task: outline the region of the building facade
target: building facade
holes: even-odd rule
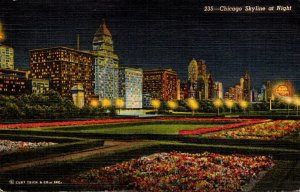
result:
[[[222,82],[215,82],[214,85],[214,98],[217,99],[223,99],[223,86]]]
[[[27,82],[29,82],[29,87],[31,91],[31,93],[36,93],[41,94],[46,92],[49,91],[49,80],[41,79],[31,79]]]
[[[0,44],[0,68],[9,69],[14,69],[14,49],[11,47],[3,45]]]
[[[119,89],[118,85],[119,81],[119,76],[118,72],[119,64],[119,60],[118,56],[114,52],[113,45],[112,36],[105,23],[103,19],[100,25],[94,36],[93,41],[93,50],[89,52],[94,55],[93,68],[93,80],[94,94],[98,96],[100,100],[105,98],[113,100],[119,97],[119,92],[118,94]]]
[[[8,69],[1,69],[0,67],[0,94],[8,95],[12,95],[16,96],[21,95],[26,93],[30,93],[29,90],[28,86],[27,84],[29,75],[29,71],[24,71]]]
[[[200,60],[192,59],[189,64],[188,69],[188,78],[189,96],[190,98],[194,98],[202,100],[212,99],[214,94],[214,83],[212,75],[213,74],[207,73],[207,70],[206,65],[204,60]]]
[[[170,69],[155,69],[153,70],[144,70],[143,77],[143,94],[150,94],[151,98],[155,98],[160,99],[166,101],[172,99],[176,99],[177,97],[177,76],[176,72]]]
[[[52,47],[54,48],[49,48],[30,50],[30,67],[31,75],[33,79],[42,79],[49,80],[49,88],[59,92],[61,96],[71,98],[71,88],[75,85],[79,83],[83,85],[84,90],[87,97],[93,93],[92,84],[92,65],[93,59],[92,55],[86,52],[81,51],[70,48],[62,47]]]
[[[124,108],[129,109],[138,109],[143,107],[142,102],[143,98],[142,95],[143,85],[142,87],[143,77],[143,73],[142,69],[128,68],[119,68],[119,98],[121,98],[124,102]]]

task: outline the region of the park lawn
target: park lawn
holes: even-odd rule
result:
[[[220,124],[147,124],[145,125],[137,125],[127,126],[121,127],[123,126],[105,128],[101,127],[102,128],[88,129],[72,130],[72,127],[68,130],[65,129],[64,131],[72,131],[88,133],[93,133],[114,134],[168,134],[173,135],[178,134],[178,131],[183,130],[191,130],[199,128],[207,128],[211,127],[220,126]]]

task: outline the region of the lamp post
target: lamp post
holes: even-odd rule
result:
[[[226,107],[230,109],[230,114],[232,111],[231,112],[234,102],[232,100],[228,99],[229,100],[225,100],[225,103]]]
[[[196,109],[197,110],[199,107],[199,105],[197,101],[193,98],[189,98],[188,100],[187,98],[187,105],[192,111],[192,115],[194,115]]]
[[[288,108],[288,112],[287,116],[291,115],[290,114],[290,105],[292,102],[292,98],[290,97],[286,97],[285,100],[286,104],[287,102]]]
[[[243,110],[245,113],[245,110],[248,106],[248,102],[244,100],[241,100],[239,103],[239,105]]]
[[[120,115],[120,111],[121,109],[124,105],[124,101],[121,99],[119,98],[115,100],[115,105],[117,109],[118,107],[119,113]]]
[[[101,102],[102,107],[105,109],[107,109],[109,106],[110,108],[111,102],[109,99],[103,99]],[[108,111],[105,112],[108,113]]]
[[[221,99],[216,99],[213,103],[214,105],[217,109],[217,114],[219,117],[219,109],[222,105],[223,104]]]
[[[167,103],[169,109],[172,110],[176,109],[178,107],[178,103],[174,100],[169,100]]]
[[[151,105],[156,111],[156,115],[161,104],[160,100],[156,99],[151,99]]]

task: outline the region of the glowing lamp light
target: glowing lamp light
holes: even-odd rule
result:
[[[91,99],[90,105],[93,107],[98,107],[99,105],[99,101],[95,99],[93,99],[92,101]]]
[[[151,105],[154,109],[158,109],[159,108],[161,104],[160,100],[156,99],[152,99],[151,101]]]
[[[177,102],[172,100],[171,100],[167,102],[168,107],[172,110],[176,109],[178,106]]]
[[[231,110],[234,104],[234,101],[229,99],[228,99],[226,100],[225,101],[225,105],[229,110],[230,108],[230,112],[231,114]]]
[[[125,103],[124,102],[122,99],[116,99],[115,101],[115,105],[118,109],[119,108],[123,107]]]
[[[101,102],[101,104],[103,108],[107,108],[111,105],[111,101],[108,99],[103,99]]]
[[[198,103],[195,99],[191,98],[187,99],[187,105],[193,112],[193,114],[195,109],[196,111],[199,107],[199,104]]]
[[[284,100],[287,104],[291,104],[293,100],[291,97],[285,97]]]
[[[248,102],[244,100],[242,100],[239,102],[239,106],[244,110],[248,107]]]
[[[295,105],[298,106],[300,106],[300,98],[299,97],[295,97],[293,100]]]
[[[216,99],[213,103],[216,108],[218,108],[222,106],[223,104],[221,99]]]
[[[1,21],[0,23],[0,42],[5,40],[5,35]]]

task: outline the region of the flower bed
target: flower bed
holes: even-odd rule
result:
[[[7,152],[22,151],[26,151],[32,149],[43,147],[51,146],[57,144],[53,142],[28,142],[18,141],[4,140],[0,140],[0,154],[6,153]]]
[[[26,123],[6,124],[0,124],[0,129],[7,128],[7,129],[28,128],[44,127],[61,126],[70,126],[83,125],[102,124],[115,123],[136,122],[160,121],[196,121],[217,122],[237,122],[244,121],[247,119],[242,119],[222,118],[149,118],[145,119],[137,118],[131,118],[129,119],[98,119],[90,120],[70,121],[49,122],[30,123]]]
[[[196,154],[172,152],[170,153],[159,153],[126,162],[120,163],[113,166],[97,169],[93,169],[86,173],[82,174],[71,180],[73,183],[85,185],[89,188],[93,188],[99,190],[117,190],[152,191],[234,191],[241,190],[243,185],[247,184],[261,172],[270,169],[273,165],[272,157],[262,156],[228,155],[223,155],[205,152],[201,154]]]
[[[277,120],[275,121],[262,123],[234,130],[223,131],[215,134],[208,135],[208,137],[215,138],[224,138],[243,139],[249,139],[270,140],[275,140],[284,136],[291,132],[300,127],[300,121],[290,120]]]
[[[247,119],[247,121],[244,121],[237,123],[226,125],[214,127],[208,128],[200,128],[193,130],[183,130],[179,131],[179,134],[186,135],[194,135],[206,133],[219,131],[224,130],[238,128],[244,126],[259,123],[264,122],[267,120],[253,119]]]

